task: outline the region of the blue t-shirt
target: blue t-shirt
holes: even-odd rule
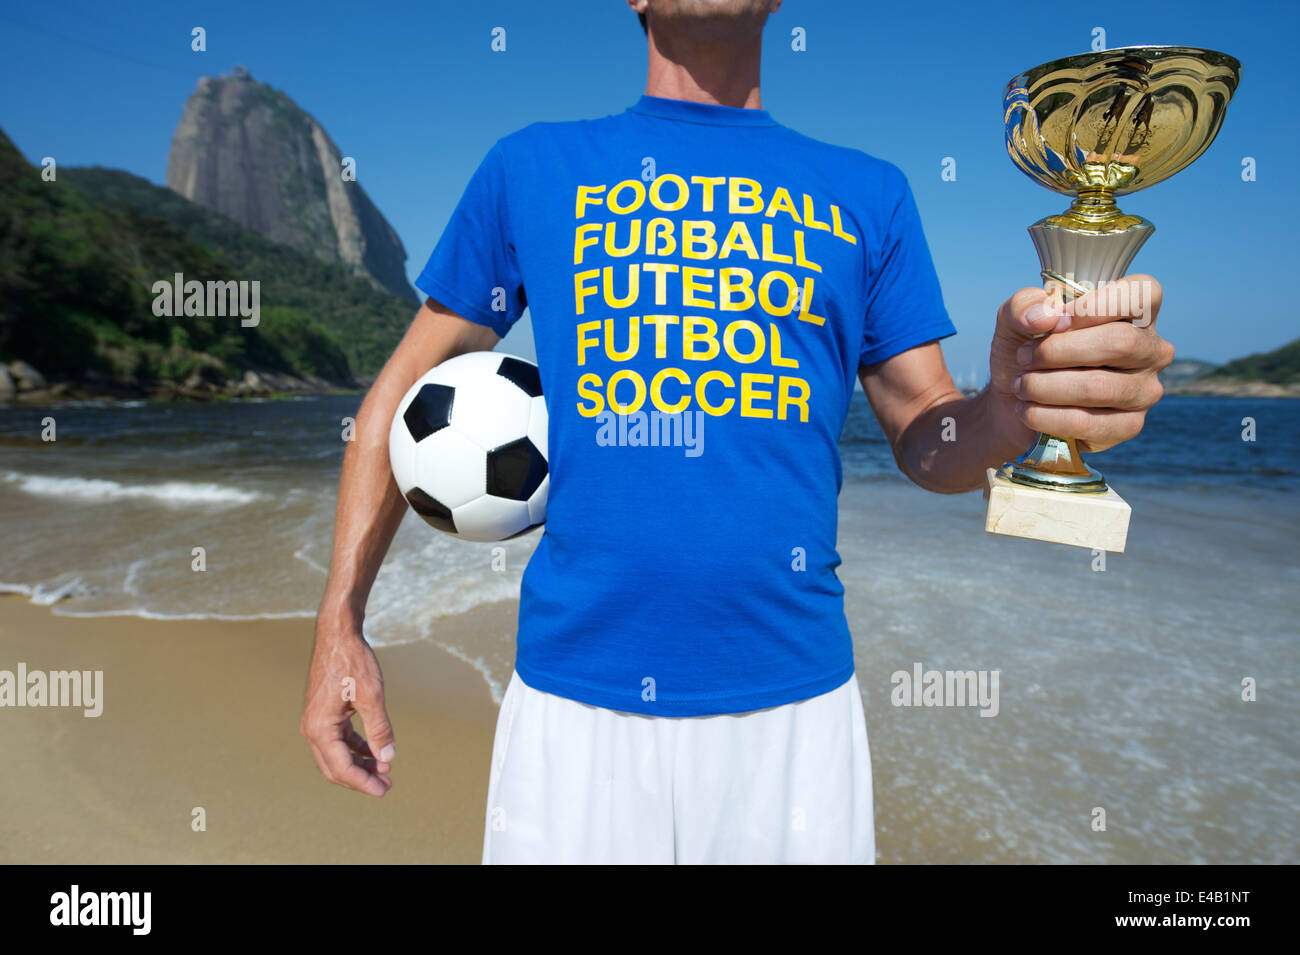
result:
[[[588,121],[533,124],[497,142],[474,175],[416,285],[441,304],[504,335],[529,306],[548,413],[550,485],[545,530],[523,576],[515,669],[528,686],[604,708],[673,717],[739,712],[789,703],[830,691],[853,675],[853,652],[836,566],[837,497],[842,479],[837,446],[859,367],[953,333],[910,189],[899,168],[859,151],[820,143],[776,123],[767,112],[645,96],[624,113]]]

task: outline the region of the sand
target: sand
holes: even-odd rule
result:
[[[157,621],[130,616],[83,618],[59,616],[16,595],[0,597],[0,670],[103,670],[103,715],[88,719],[76,708],[0,708],[0,863],[477,863],[480,859],[489,762],[497,707],[477,671],[428,642],[378,648],[397,745],[392,791],[379,799],[339,788],[322,779],[297,729],[312,641],[312,621],[305,619],[252,621]],[[446,619],[444,634],[454,643],[458,634],[494,627],[513,635],[518,604],[505,601]],[[206,831],[192,830],[195,807],[205,810]]]

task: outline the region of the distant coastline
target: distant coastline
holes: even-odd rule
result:
[[[71,401],[105,401],[172,400],[201,402],[314,395],[360,393],[369,388],[372,378],[334,380],[316,377],[301,377],[274,371],[246,371],[242,378],[217,383],[192,374],[186,381],[158,380],[146,382],[113,379],[93,375],[77,379],[49,380],[27,365],[21,374],[0,362],[0,406],[58,404]],[[1300,399],[1300,383],[1285,384],[1208,375],[1203,377],[1165,382],[1165,396]],[[968,397],[978,394],[980,389],[962,388],[962,393]]]
[[[1300,398],[1300,384],[1278,384],[1264,381],[1222,378],[1207,378],[1169,387],[1166,391],[1166,395],[1206,397],[1280,398]]]
[[[1194,359],[1177,359],[1159,375],[1167,395],[1211,397],[1274,398],[1300,398],[1300,341],[1295,341],[1267,353],[1254,354],[1220,365]]]
[[[1300,398],[1300,338],[1267,353],[1256,353],[1219,365],[1193,359],[1178,359],[1160,374],[1167,394],[1209,397]]]
[[[173,400],[203,402],[233,400],[244,398],[271,398],[310,395],[359,393],[370,387],[371,378],[333,380],[316,377],[301,377],[274,371],[246,371],[241,378],[214,383],[195,374],[185,381],[157,380],[146,382],[116,379],[96,375],[74,379],[49,380],[25,363],[16,362],[8,367],[0,362],[0,406],[59,404],[72,401],[95,401],[120,402],[144,400]]]

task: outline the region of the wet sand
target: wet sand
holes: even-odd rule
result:
[[[391,791],[381,800],[340,788],[323,780],[297,730],[312,642],[312,620],[161,621],[129,616],[82,618],[59,616],[16,595],[0,597],[0,670],[103,670],[103,713],[89,718],[78,708],[0,708],[0,763],[6,767],[0,790],[0,863],[477,863],[480,858],[489,761],[497,707],[478,671],[428,642],[377,648],[398,748]],[[445,620],[438,637],[470,644],[485,627],[513,634],[518,604],[501,601]],[[206,814],[206,832],[191,828],[197,806]]]

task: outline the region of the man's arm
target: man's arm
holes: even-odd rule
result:
[[[858,371],[863,388],[888,439],[900,471],[920,487],[940,493],[955,493],[971,490],[984,482],[985,467],[998,466],[1023,452],[1032,442],[1032,433],[1018,422],[1011,423],[995,412],[996,396],[989,387],[974,398],[966,398],[956,387],[946,367],[939,342],[930,342]],[[953,441],[943,441],[945,433],[953,436]]]
[[[466,320],[429,298],[417,314],[404,337],[372,385],[356,417],[354,436],[345,451],[338,496],[331,565],[316,622],[316,637],[300,731],[309,744],[322,774],[333,783],[381,797],[391,786],[390,774],[395,742],[384,704],[382,673],[361,629],[368,595],[407,506],[393,479],[388,456],[388,438],[391,422],[403,395],[428,369],[464,352],[489,350],[500,340],[494,330]],[[360,714],[365,731],[364,738],[352,728],[351,713]],[[343,698],[344,679],[352,677],[352,702]]]
[[[1173,360],[1173,347],[1154,331],[1160,305],[1160,286],[1150,276],[1138,275],[1120,280],[1130,285],[1131,294],[1088,293],[1063,308],[1040,289],[1024,288],[1000,307],[990,355],[990,383],[977,397],[965,398],[955,386],[935,341],[858,370],[862,386],[890,443],[900,470],[919,486],[940,493],[958,493],[984,486],[986,467],[997,467],[1027,450],[1038,430],[1079,439],[1082,451],[1102,451],[1138,434],[1146,412],[1163,394],[1156,374]]]

